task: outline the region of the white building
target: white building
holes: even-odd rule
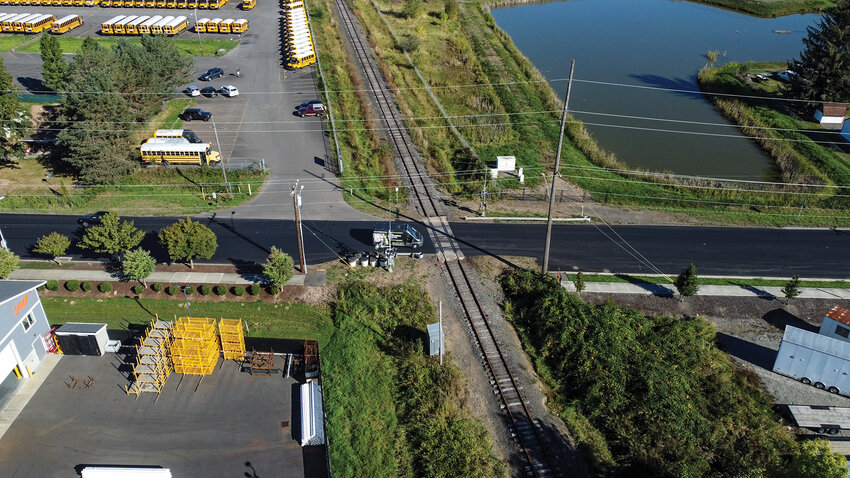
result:
[[[850,311],[839,306],[835,306],[829,310],[824,318],[819,331],[819,334],[850,343]]]
[[[50,327],[36,289],[45,283],[44,281],[26,281],[0,280],[0,404],[4,403],[4,398],[17,388],[18,381],[29,379],[29,372],[34,371],[48,352],[48,339]]]

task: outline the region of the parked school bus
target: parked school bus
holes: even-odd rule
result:
[[[126,25],[136,19],[139,16],[131,15],[119,21],[113,25],[113,34],[127,34],[127,30]]]
[[[55,22],[51,26],[51,33],[56,34],[63,34],[79,26],[83,25],[83,19],[78,15],[72,14],[61,18]]]
[[[231,26],[231,33],[242,33],[248,30],[248,21],[245,19],[237,19]]]
[[[0,26],[4,32],[14,31],[14,22],[19,19],[31,15],[27,13],[21,14],[15,14],[8,17],[3,20]]]
[[[85,6],[90,6],[88,7],[96,6],[100,4],[101,0],[85,0],[84,3]]]
[[[111,1],[113,0],[101,0],[100,5],[100,6],[105,7],[111,7],[113,2]]]
[[[140,16],[125,25],[125,34],[132,35],[136,35],[140,34],[139,31],[139,25],[150,18],[149,16]]]
[[[307,66],[315,62],[315,53],[312,51],[307,51],[303,52],[296,52],[290,56],[289,65],[292,68],[302,68]]]
[[[154,136],[147,141],[150,141],[157,138],[184,139],[191,143],[203,143],[203,141],[199,138],[195,132],[189,129],[159,129],[154,132]]]
[[[142,162],[150,164],[183,164],[208,165],[220,163],[220,156],[217,151],[212,150],[210,143],[190,143],[184,139],[166,138],[153,138],[140,146]]]
[[[206,33],[206,25],[208,21],[209,23],[210,18],[201,18],[195,23],[194,28],[195,32],[200,33]]]
[[[2,23],[5,19],[15,15],[16,14],[3,13],[1,14],[0,15],[0,25],[2,25]],[[1,31],[3,29],[1,28],[0,28]]]
[[[25,24],[30,21],[42,15],[43,14],[30,14],[26,16],[14,21],[13,26],[14,31],[19,32],[25,32]]]
[[[243,0],[242,4],[241,5],[242,10],[246,10],[245,11],[253,9],[256,5],[256,0]]]
[[[112,26],[117,22],[121,20],[126,17],[123,15],[118,15],[107,21],[101,24],[101,33],[106,34],[112,34],[113,30]]]
[[[175,17],[173,16],[165,16],[158,22],[150,26],[150,30],[151,34],[163,34],[163,26],[171,22]]]
[[[233,19],[225,19],[220,22],[218,26],[219,33],[230,33],[231,31],[231,27],[235,20]]]
[[[149,18],[137,26],[137,30],[139,34],[150,34],[150,27],[160,21],[163,17],[160,15],[156,15]]]
[[[156,6],[156,0],[145,0],[144,4],[145,8],[155,8]]]
[[[206,9],[209,7],[209,3],[208,0],[195,0],[197,3],[197,8],[202,9]]]
[[[146,0],[135,0],[131,5],[137,8],[141,8],[145,7],[145,4]],[[130,5],[126,5],[126,0],[125,2],[125,6],[129,6]]]
[[[163,33],[169,35],[176,35],[181,31],[187,28],[187,17],[183,16],[178,16],[168,23],[163,26]]]
[[[56,21],[56,19],[53,15],[47,14],[42,14],[37,17],[29,21],[24,24],[24,31],[27,33],[39,33],[45,30],[50,30],[52,23]]]
[[[188,7],[188,3],[187,0],[177,0],[176,5],[177,8],[186,8]]]
[[[177,2],[176,0],[166,0],[165,3],[165,8],[176,8],[178,7]]]
[[[206,25],[206,29],[208,33],[216,33],[220,30],[218,30],[219,23],[223,20],[220,18],[214,18],[210,20],[209,20]]]

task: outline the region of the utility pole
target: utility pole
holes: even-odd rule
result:
[[[226,188],[227,193],[230,194],[231,190],[230,184],[227,179],[226,173],[226,169],[224,163],[224,159],[221,151],[219,151],[220,159],[220,163]],[[216,144],[219,149],[221,149],[219,139],[217,134],[217,130],[214,119],[212,119],[212,125],[214,130],[214,134],[216,139]]]
[[[554,169],[553,178],[549,200],[547,227],[542,271],[543,275],[548,273],[548,267],[553,217],[554,197],[557,177],[559,172],[559,168],[566,118],[568,109],[575,62],[572,58],[568,84],[565,95],[564,105],[560,127],[559,139]]]
[[[194,10],[195,28],[197,33],[199,44],[200,52],[200,56],[204,57],[203,49],[203,45],[201,40],[200,33],[197,29],[198,20],[197,15],[197,7],[195,7]]]
[[[292,187],[291,194],[294,208],[297,237],[299,252],[300,269],[303,275],[307,273],[306,257],[305,256],[303,244],[303,236],[301,223],[300,210],[302,205],[301,192],[305,186],[301,185],[298,189],[298,182],[297,180],[295,186]]]

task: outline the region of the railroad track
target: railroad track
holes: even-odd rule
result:
[[[483,307],[473,288],[474,281],[461,260],[463,255],[446,218],[444,205],[438,201],[434,185],[422,163],[393,102],[393,98],[372,59],[370,47],[356,27],[358,22],[345,2],[336,2],[342,26],[351,40],[351,45],[362,66],[369,89],[373,93],[382,122],[404,170],[403,175],[408,187],[413,193],[413,202],[436,248],[438,258],[445,266],[450,283],[454,288],[465,312],[483,360],[489,372],[491,385],[498,394],[512,435],[519,444],[526,462],[526,472],[528,476],[543,477],[562,476],[559,470],[553,468],[540,425],[529,409],[520,387],[501,348]]]

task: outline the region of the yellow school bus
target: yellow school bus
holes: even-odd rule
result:
[[[123,7],[124,3],[124,0],[112,0],[111,5],[111,7]]]
[[[56,19],[53,15],[47,14],[42,14],[37,17],[29,21],[24,24],[24,31],[27,33],[39,33],[45,30],[49,31],[51,27],[52,23],[56,21]]]
[[[231,26],[231,33],[242,33],[248,30],[248,21],[245,19],[237,19]]]
[[[84,6],[88,6],[90,7],[99,5],[101,2],[101,0],[85,0],[84,2]]]
[[[160,164],[164,165],[177,164],[213,165],[220,163],[220,156],[218,152],[213,150],[210,143],[189,143],[186,139],[166,138],[152,138],[140,146],[142,162],[149,164]]]
[[[0,28],[2,28],[2,31],[7,32],[14,31],[14,22],[19,19],[31,15],[27,13],[23,13],[21,14],[14,14],[2,20],[0,24]]]
[[[313,63],[315,63],[316,59],[315,54],[312,49],[307,50],[296,50],[290,53],[288,65],[292,68],[302,68],[307,66]]]
[[[106,35],[113,34],[113,25],[126,17],[123,15],[118,15],[107,21],[101,24],[101,33]]]
[[[187,0],[177,0],[176,5],[177,3],[177,8],[187,8],[188,4]],[[171,1],[173,0],[168,0]]]
[[[253,9],[256,5],[256,0],[243,0],[242,4],[241,5],[242,10],[246,10],[245,11]]]
[[[113,0],[101,0],[99,4],[103,7],[111,7],[113,2],[111,1]]]
[[[197,8],[201,9],[205,9],[209,8],[209,0],[197,0]]]
[[[209,33],[217,33],[218,31],[218,24],[223,20],[220,18],[214,18],[206,22],[206,32]]]
[[[196,33],[206,33],[206,25],[208,21],[209,23],[210,18],[200,18],[202,19],[198,19],[194,26],[194,29]]]
[[[188,24],[187,21],[187,17],[183,16],[178,16],[171,21],[167,24],[163,25],[163,33],[172,36],[177,34],[181,31],[187,28]]]
[[[43,14],[29,14],[21,18],[16,19],[13,23],[13,30],[16,32],[25,32],[25,24],[30,21],[42,15]]]
[[[135,19],[124,26],[124,33],[128,35],[136,35],[140,34],[139,29],[140,24],[146,21],[151,17],[147,16],[140,16]]]
[[[144,3],[144,7],[147,8],[155,8],[156,6],[156,0],[145,0]]]
[[[208,0],[208,8],[211,9],[218,9],[225,4],[225,0]]]
[[[160,21],[163,17],[159,15],[156,15],[149,18],[137,26],[137,34],[149,34],[151,26],[155,24]]]
[[[198,8],[198,0],[187,0],[187,8],[190,9]]]
[[[236,21],[233,19],[226,19],[221,21],[218,25],[219,34],[220,33],[229,33],[233,30],[231,30],[232,24]]]
[[[61,18],[55,22],[51,26],[51,33],[56,34],[63,34],[79,26],[83,25],[83,20],[79,15],[73,14]]]

